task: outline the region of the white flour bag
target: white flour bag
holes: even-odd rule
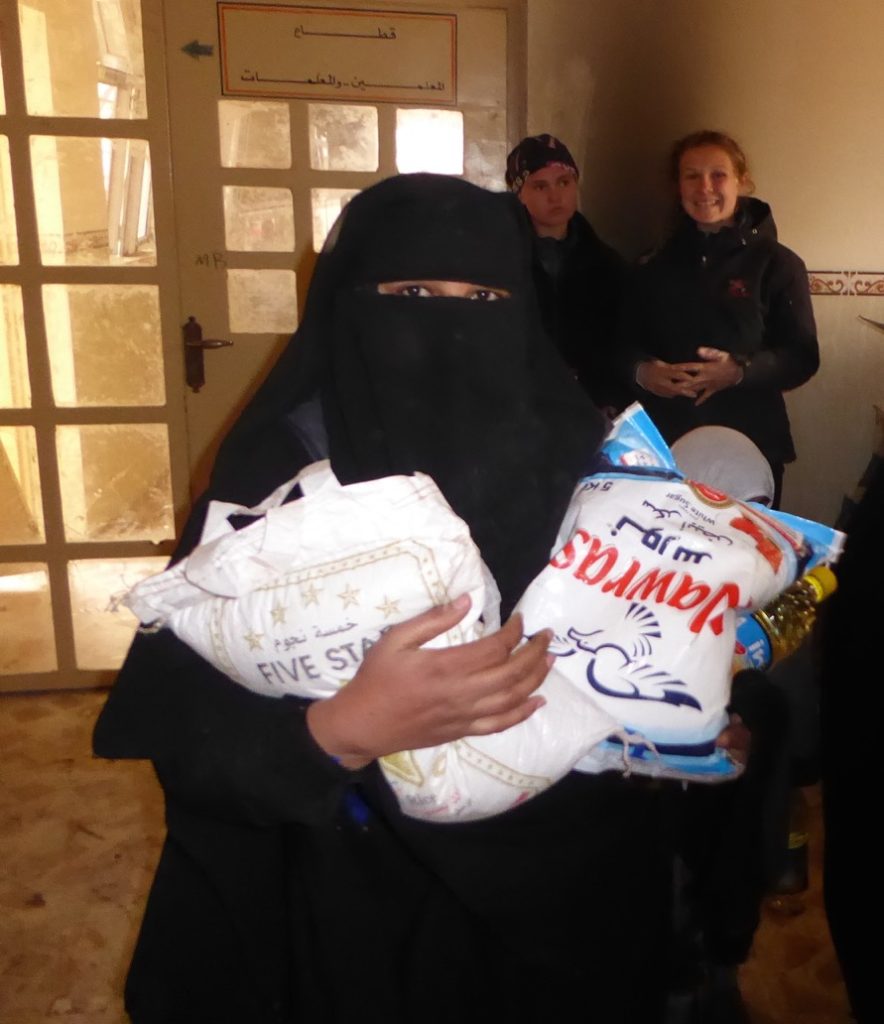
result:
[[[145,627],[169,628],[219,670],[250,690],[272,697],[328,698],[355,675],[366,652],[389,627],[467,592],[473,601],[469,613],[458,625],[426,646],[448,646],[468,642],[499,626],[498,590],[464,524],[427,475],[399,476],[341,486],[326,460],[309,466],[253,509],[214,501],[210,506],[200,544],[181,562],[135,586],[124,600]],[[495,736],[467,738],[442,746],[398,753],[382,759],[382,767],[406,814],[438,820],[466,820],[501,812],[548,787],[618,724],[599,710],[589,694],[577,692],[565,678],[553,671],[540,689],[548,703],[526,722]],[[236,531],[228,518],[245,513],[258,518]],[[301,497],[284,501],[297,484]]]

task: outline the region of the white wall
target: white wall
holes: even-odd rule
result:
[[[856,320],[859,313],[884,323],[884,138],[880,114],[884,85],[884,4],[875,0],[597,0],[528,0],[527,63],[527,131],[551,131],[567,141],[581,167],[583,208],[602,236],[632,257],[656,242],[669,199],[665,181],[665,157],[673,138],[702,127],[720,128],[736,136],[747,150],[758,196],[772,204],[782,241],[801,255],[810,271],[866,271],[867,276],[818,274],[816,287],[841,292],[814,298],[824,364],[815,379],[788,397],[799,460],[786,471],[785,508],[832,522],[845,491],[852,491],[870,453],[874,432],[873,403],[884,404],[884,334]]]

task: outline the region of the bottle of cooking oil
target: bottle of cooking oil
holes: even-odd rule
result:
[[[751,668],[766,669],[795,651],[813,628],[818,605],[836,589],[837,581],[834,573],[827,566],[819,565],[794,582],[776,598],[763,607],[750,614],[745,614],[738,619],[734,669]]]

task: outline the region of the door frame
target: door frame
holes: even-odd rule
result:
[[[65,425],[167,423],[175,525],[178,534],[190,507],[183,379],[183,349],[179,316],[179,282],[171,172],[162,0],[141,0],[148,118],[131,120],[28,115],[27,111],[17,0],[0,0],[0,37],[3,41],[3,75],[7,113],[0,119],[0,131],[8,136],[20,262],[0,267],[0,281],[21,287],[32,398],[29,409],[0,409],[0,424],[35,428],[45,534],[45,542],[0,546],[0,563],[46,563],[57,660],[57,670],[0,675],[0,693],[91,688],[110,685],[117,670],[79,668],[76,659],[68,562],[81,559],[169,556],[175,541],[117,541],[73,542],[65,539],[55,437],[56,427]],[[29,141],[31,135],[146,139],[150,147],[153,188],[153,209],[157,251],[155,265],[135,267],[44,265],[40,256]],[[43,285],[56,284],[149,284],[157,286],[160,308],[166,402],[164,406],[62,407],[54,404],[41,292]]]

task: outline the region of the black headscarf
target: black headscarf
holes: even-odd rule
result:
[[[346,208],[317,264],[302,325],[221,448],[210,488],[211,496],[254,502],[280,483],[278,466],[295,410],[319,395],[333,469],[343,484],[418,470],[432,476],[456,512],[465,520],[500,586],[505,614],[546,560],[572,487],[599,444],[604,427],[600,416],[585,398],[540,328],[531,284],[529,239],[517,200],[450,177],[420,174],[393,177],[359,194]],[[402,280],[441,280],[467,282],[507,291],[511,297],[491,302],[446,298],[418,298],[377,294],[377,283]]]
[[[317,263],[302,324],[222,444],[208,488],[188,519],[174,558],[181,559],[199,542],[208,503],[214,499],[254,506],[309,462],[327,454],[343,483],[420,469],[432,475],[455,510],[465,519],[501,589],[504,616],[545,562],[574,484],[590,461],[602,436],[603,421],[565,367],[539,325],[529,278],[529,240],[518,200],[508,194],[493,194],[455,178],[412,174],[387,180],[354,197],[337,223]],[[211,693],[224,683],[166,629],[137,636],[95,730],[95,749],[104,756],[157,757],[193,742],[189,731],[177,737],[182,685],[193,700],[200,700],[197,672]],[[377,295],[376,284],[387,279],[461,280],[508,291],[510,298],[488,303],[450,298],[412,298]],[[193,713],[197,722],[214,712],[208,698]]]

